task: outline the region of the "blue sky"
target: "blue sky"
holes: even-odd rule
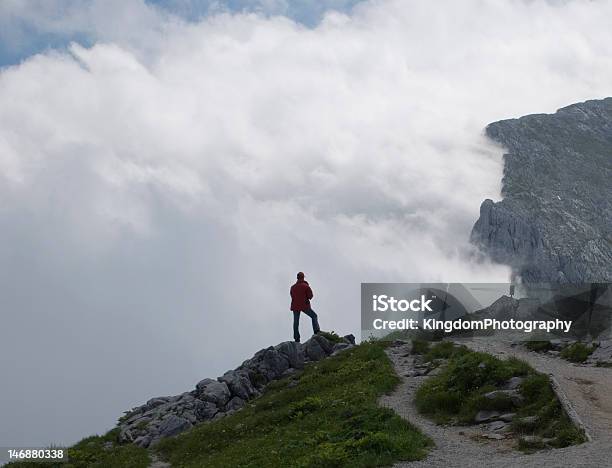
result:
[[[57,18],[67,13],[85,9],[96,0],[51,0],[46,3],[46,10],[37,15],[37,8],[40,4],[38,0],[26,0],[19,6],[10,0],[0,6],[0,67],[13,65],[34,54],[52,49],[62,49],[74,41],[86,46],[90,45],[99,38],[99,31],[90,25],[84,24],[71,30],[53,28],[40,21],[40,16],[44,15]],[[216,12],[252,12],[264,15],[282,15],[309,27],[316,26],[326,11],[332,10],[344,12],[349,12],[353,6],[363,0],[320,0],[316,1],[304,0],[145,0],[146,4],[157,8],[163,13],[177,16],[188,21],[196,21]],[[135,0],[131,2],[137,4],[142,0]],[[29,8],[24,8],[23,4],[28,4]]]

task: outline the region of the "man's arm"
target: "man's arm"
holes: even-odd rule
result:
[[[313,297],[313,292],[309,285],[306,292],[308,300],[311,300]]]

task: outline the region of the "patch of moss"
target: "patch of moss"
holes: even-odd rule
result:
[[[318,333],[325,338],[333,343],[341,343],[345,342],[343,338],[338,335],[335,331],[328,332],[322,331]]]
[[[580,342],[576,342],[568,346],[561,351],[560,356],[565,359],[571,362],[577,363],[581,363],[585,362],[588,357],[593,353],[595,347],[586,345],[586,344]]]

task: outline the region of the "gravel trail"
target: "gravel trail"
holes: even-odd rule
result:
[[[428,377],[405,377],[406,372],[413,368],[412,358],[409,354],[410,345],[406,344],[389,348],[387,352],[402,382],[394,392],[381,398],[380,405],[393,409],[433,439],[436,446],[425,460],[414,462],[399,462],[394,468],[444,467],[449,468],[491,467],[556,468],[569,467],[612,468],[612,369],[576,366],[559,359],[516,349],[506,344],[472,340],[464,343],[473,349],[501,356],[516,356],[527,361],[538,371],[555,376],[561,388],[571,401],[574,408],[587,427],[593,440],[578,446],[547,450],[530,455],[526,455],[513,449],[511,440],[474,440],[475,436],[481,432],[477,428],[444,426],[439,426],[419,414],[413,404],[414,394],[418,386]]]

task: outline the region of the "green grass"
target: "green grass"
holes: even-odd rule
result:
[[[439,359],[448,359],[452,357],[457,356],[464,354],[469,350],[464,346],[458,346],[451,342],[447,341],[443,341],[436,344],[428,349],[424,356],[424,362],[430,362]]]
[[[595,349],[595,347],[585,345],[584,343],[577,342],[568,346],[561,351],[560,356],[565,359],[571,362],[578,363],[582,363],[586,361],[588,357],[592,354]]]
[[[338,335],[337,335],[335,331],[328,332],[322,331],[318,333],[329,341],[333,343],[343,343],[345,342],[343,338]]]
[[[9,463],[4,467],[19,468],[39,468],[43,467],[72,468],[106,468],[110,467],[127,468],[145,468],[149,466],[150,460],[147,451],[132,444],[124,445],[119,445],[117,440],[118,436],[118,429],[115,429],[102,436],[91,436],[84,439],[67,449],[68,462],[56,463],[45,463],[37,462],[33,463],[23,462]],[[110,446],[105,449],[105,444]]]
[[[501,360],[489,354],[470,351],[464,348],[458,348],[451,356],[447,365],[439,375],[430,378],[417,390],[415,401],[418,410],[438,423],[465,424],[472,423],[477,412],[481,410],[494,410],[502,412],[516,412],[516,417],[512,424],[512,430],[519,435],[533,435],[553,439],[549,445],[560,447],[584,442],[584,435],[571,422],[563,410],[553,391],[548,377],[538,373],[525,362],[515,358]],[[524,399],[523,403],[517,406],[507,397],[492,399],[485,398],[483,394],[498,389],[513,376],[520,376],[524,378],[519,390]],[[537,423],[525,424],[522,419],[528,416],[537,416]],[[519,446],[523,450],[529,451],[537,447]]]
[[[417,339],[413,339],[412,342],[412,346],[411,353],[414,354],[418,354],[422,355],[425,354],[429,351],[430,347],[430,342],[425,340]]]
[[[251,467],[255,468],[290,467],[371,467],[389,465],[398,460],[415,460],[423,458],[431,443],[429,439],[389,409],[382,408],[376,403],[379,396],[392,390],[400,382],[384,352],[385,342],[366,342],[337,356],[307,366],[301,375],[272,383],[261,397],[237,413],[212,423],[200,425],[186,433],[161,442],[157,449],[175,467]]]

